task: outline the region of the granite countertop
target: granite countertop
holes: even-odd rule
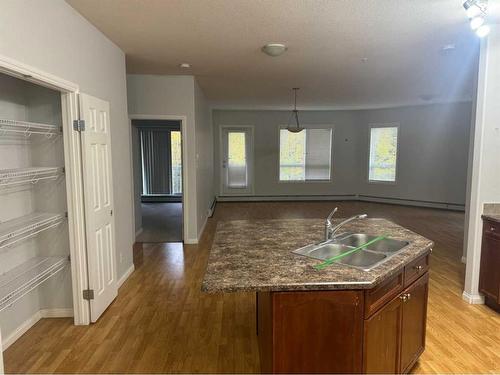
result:
[[[322,270],[317,270],[312,267],[322,261],[290,253],[295,249],[324,240],[324,219],[268,220],[248,220],[219,222],[217,228],[201,290],[208,292],[323,290],[344,289],[369,289],[397,272],[407,264],[428,251],[433,246],[433,242],[411,231],[384,219],[374,218],[354,221],[343,226],[339,233],[351,232],[378,235],[387,235],[392,238],[411,242],[404,249],[384,263],[369,271],[365,271],[344,265],[335,263]],[[343,220],[337,219],[334,224]]]

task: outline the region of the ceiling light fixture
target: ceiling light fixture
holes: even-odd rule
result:
[[[490,26],[485,24],[485,25],[480,26],[476,31],[476,34],[481,38],[485,37],[489,34],[490,30]]]
[[[273,57],[279,56],[283,54],[287,49],[287,48],[284,44],[278,43],[269,43],[262,47],[262,51],[266,54]]]
[[[181,63],[179,66],[180,68],[185,69],[191,68],[191,64],[187,63]]]
[[[467,0],[462,4],[470,21],[470,26],[472,30],[476,31],[477,36],[482,38],[488,35],[490,31],[490,27],[486,24],[487,10],[487,4],[485,0]]]
[[[475,16],[470,22],[470,26],[472,30],[476,30],[485,23],[485,19],[481,16]]]
[[[301,132],[304,128],[303,129],[300,125],[297,107],[297,92],[300,88],[293,88],[294,94],[294,108],[290,117],[287,128],[288,131],[293,133],[297,133]],[[295,123],[294,125],[292,124]]]

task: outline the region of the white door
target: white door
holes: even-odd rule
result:
[[[80,118],[85,121],[85,128],[81,133],[83,169],[85,210],[89,287],[94,296],[90,300],[90,313],[92,323],[96,321],[117,296],[114,226],[111,157],[110,128],[109,117],[109,103],[104,101],[84,94],[80,94]]]
[[[253,189],[253,127],[221,127],[221,138],[222,152],[221,159],[222,163],[221,167],[222,185],[221,189],[223,195],[248,195],[252,193]]]

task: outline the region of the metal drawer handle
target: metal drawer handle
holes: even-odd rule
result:
[[[411,299],[411,294],[409,293],[404,293],[398,297],[404,302],[406,302]]]
[[[496,229],[495,227],[490,227],[490,231],[494,232]]]
[[[417,265],[419,266],[415,266],[414,269],[418,272],[420,272],[423,268],[423,266],[421,265]]]

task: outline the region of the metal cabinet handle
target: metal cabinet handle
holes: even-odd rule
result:
[[[404,302],[406,302],[411,299],[411,294],[409,293],[404,293],[398,297]]]
[[[495,227],[490,227],[490,231],[494,232],[496,229]]]
[[[419,266],[415,266],[414,269],[418,272],[420,272],[423,268],[423,266],[421,265],[417,265]]]

